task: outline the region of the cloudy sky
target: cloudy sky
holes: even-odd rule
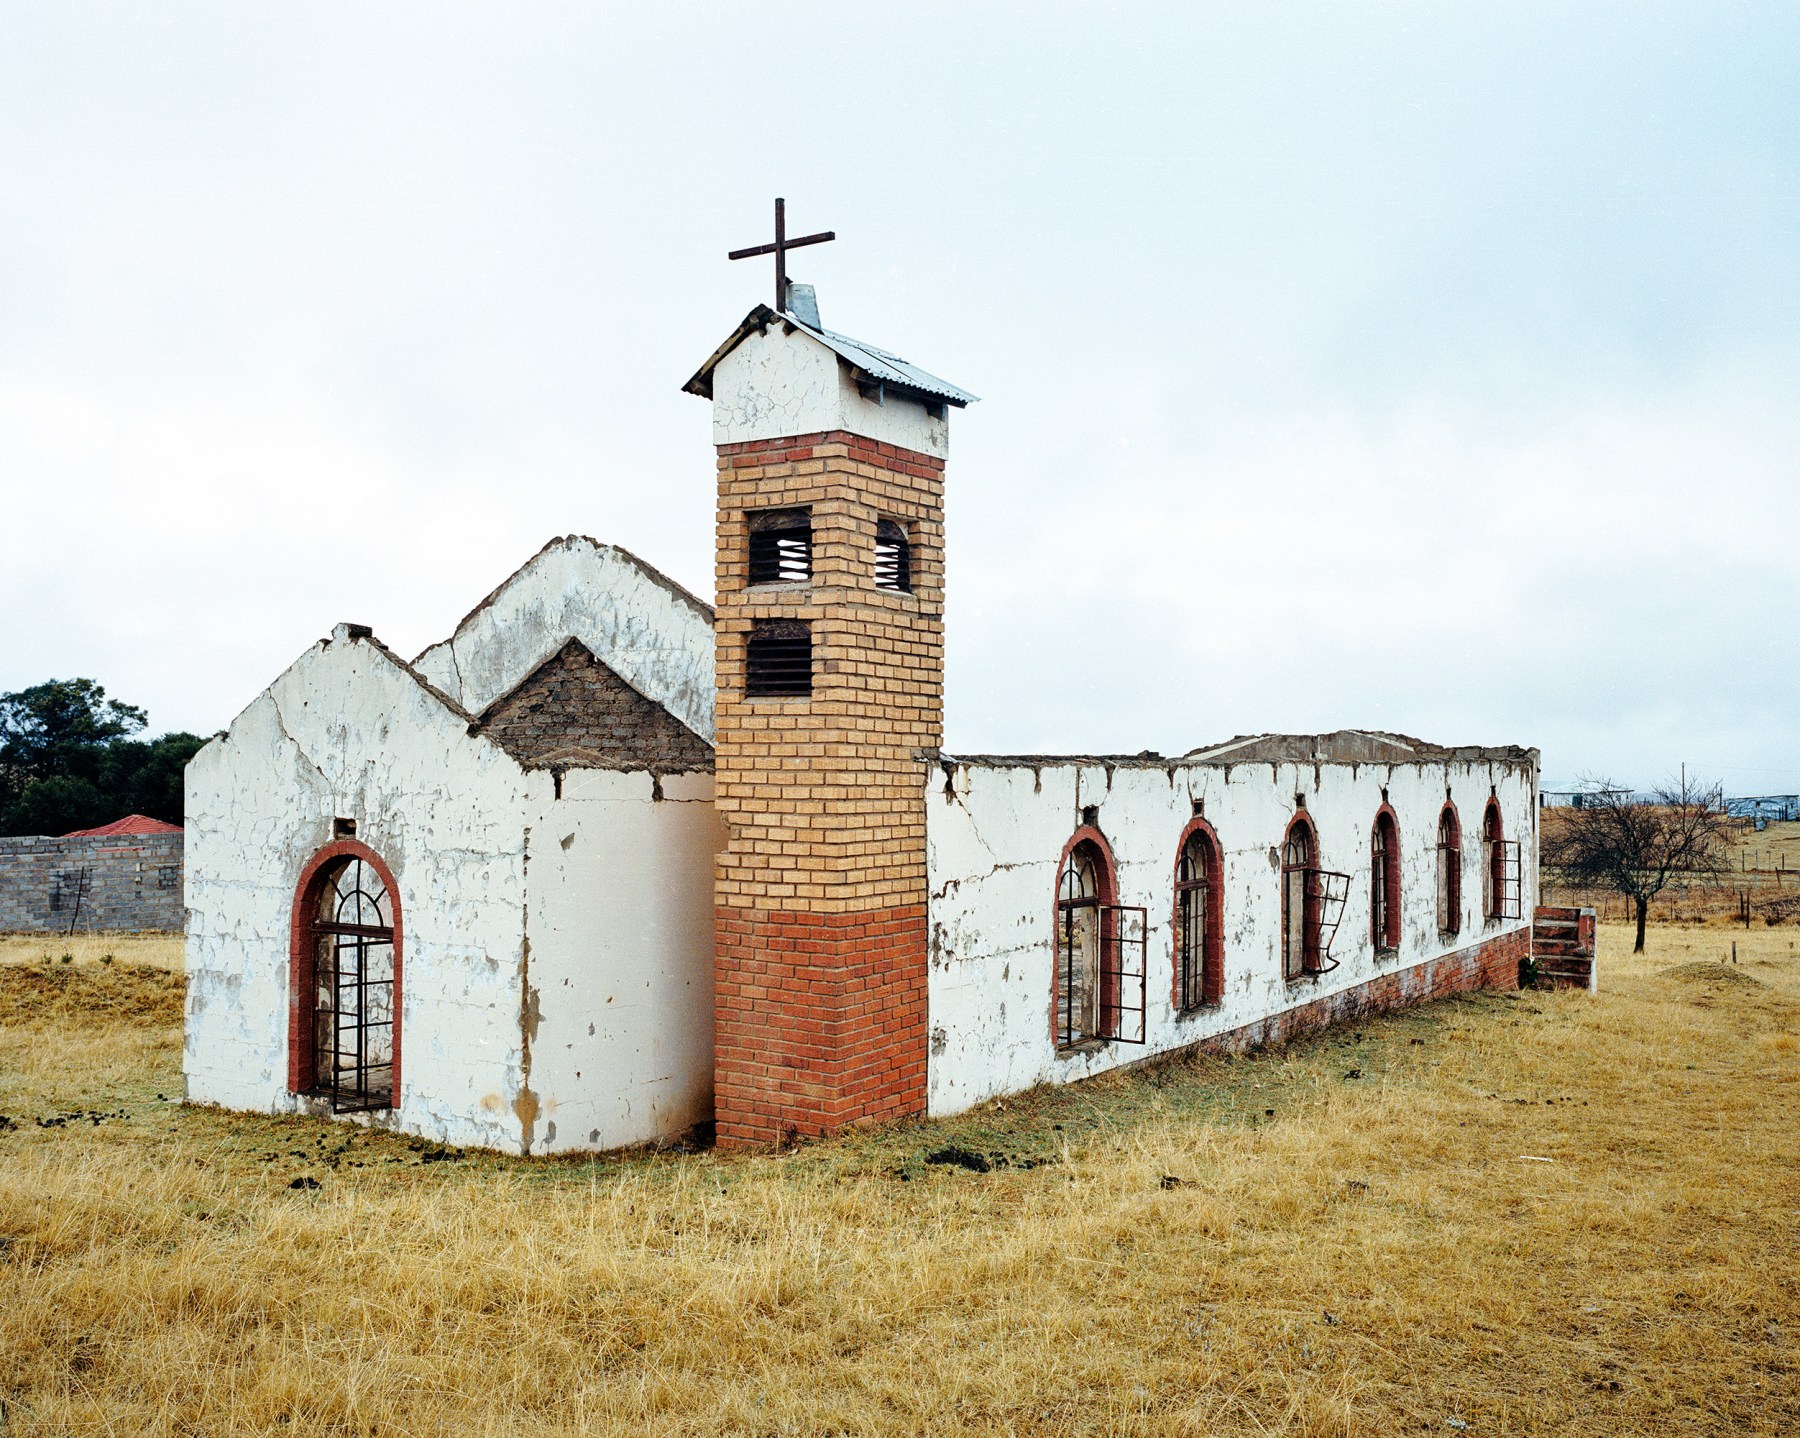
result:
[[[953,420],[949,510],[949,745],[968,751],[1179,751],[1245,731],[1380,726],[1443,741],[1536,744],[1551,779],[1593,772],[1648,786],[1685,763],[1741,792],[1800,789],[1800,84],[1800,13],[1790,4],[718,5],[0,4],[0,689],[82,674],[150,710],[153,729],[217,730],[334,620],[361,621],[410,656],[555,533],[583,532],[624,545],[704,595],[711,591],[711,463],[707,406],[679,386],[770,285],[767,262],[727,264],[724,250],[766,240],[776,193],[798,229],[835,228],[840,241],[796,256],[830,326],[895,350],[984,397]]]

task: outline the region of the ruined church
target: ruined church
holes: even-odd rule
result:
[[[1177,756],[974,756],[943,751],[944,500],[950,417],[975,397],[890,353],[823,328],[809,289],[787,283],[778,248],[777,304],[753,308],[685,385],[712,408],[717,474],[715,594],[711,606],[633,555],[584,536],[555,538],[410,662],[352,623],[313,644],[193,759],[187,774],[187,1099],[251,1112],[337,1115],[447,1142],[539,1155],[715,1135],[720,1146],[779,1143],[863,1121],[955,1113],[992,1098],[1196,1047],[1246,1047],[1343,1018],[1478,985],[1513,987],[1531,947],[1538,753],[1530,748],[1447,747],[1370,731],[1240,737]]]

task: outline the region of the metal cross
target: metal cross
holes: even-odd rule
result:
[[[834,230],[792,239],[785,237],[785,200],[779,197],[775,201],[775,239],[773,243],[728,252],[728,260],[737,260],[771,254],[775,255],[776,273],[776,310],[784,314],[787,310],[787,285],[786,252],[794,248],[831,241],[836,238]]]

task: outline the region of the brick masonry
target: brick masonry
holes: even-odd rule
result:
[[[943,460],[841,431],[719,446],[716,597],[717,683],[716,804],[731,833],[716,870],[717,991],[716,1100],[718,1141],[726,1147],[822,1134],[846,1123],[924,1111],[927,977],[924,753],[941,745],[943,646]],[[746,697],[743,652],[753,623],[773,619],[807,622],[815,661],[811,697]],[[813,558],[811,583],[748,585],[749,517],[758,510],[808,508]],[[911,593],[888,592],[875,586],[876,526],[883,518],[901,523],[911,544]]]
[[[179,931],[185,927],[183,855],[184,835],[178,834],[120,836],[0,838],[0,931],[37,933]]]
[[[559,764],[677,773],[703,771],[712,767],[712,752],[706,742],[659,704],[640,693],[576,639],[571,641],[490,707],[477,726],[526,768]]]
[[[1280,1043],[1357,1018],[1410,1006],[1455,993],[1484,988],[1515,991],[1519,986],[1520,963],[1531,954],[1531,929],[1522,928],[1425,962],[1379,976],[1360,985],[1278,1012],[1254,1023],[1208,1039],[1193,1047],[1206,1052],[1241,1052],[1268,1044]]]

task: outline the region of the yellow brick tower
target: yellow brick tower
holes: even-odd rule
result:
[[[918,1113],[925,1109],[927,933],[924,796],[930,765],[943,737],[943,484],[948,410],[974,398],[888,354],[821,329],[809,290],[793,285],[784,312],[758,305],[686,387],[713,401],[718,465],[716,552],[716,802],[731,834],[716,871],[716,1108],[719,1143],[728,1147],[817,1135],[849,1122]]]

